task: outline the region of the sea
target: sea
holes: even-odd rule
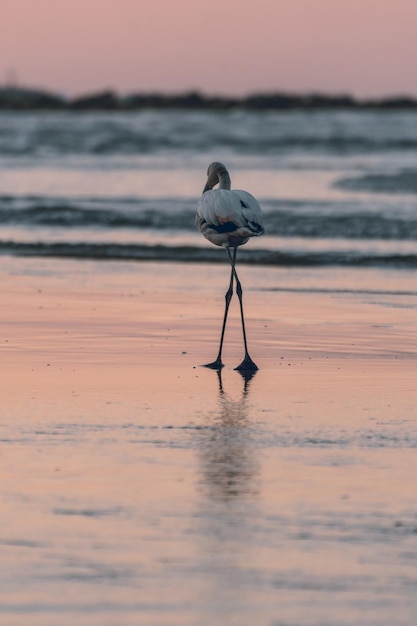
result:
[[[389,626],[415,626],[417,611],[417,449],[416,324],[417,294],[417,111],[346,110],[236,111],[149,110],[124,112],[0,112],[0,282],[2,286],[0,397],[0,623],[5,626]],[[256,195],[263,209],[265,233],[238,249],[238,269],[245,292],[245,313],[250,351],[260,371],[244,375],[234,369],[244,356],[237,298],[232,299],[220,372],[198,366],[216,358],[229,271],[226,252],[206,241],[194,225],[196,207],[211,160],[223,161],[228,168],[234,186]]]
[[[148,110],[128,112],[1,112],[0,117],[0,254],[34,257],[68,257],[77,259],[197,262],[228,262],[224,251],[211,245],[196,231],[194,220],[196,205],[205,183],[208,164],[214,160],[223,161],[231,173],[232,187],[249,190],[259,200],[264,214],[265,236],[239,249],[241,263],[270,266],[383,268],[405,272],[417,268],[417,111],[353,110],[223,111]]]

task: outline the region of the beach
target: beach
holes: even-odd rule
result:
[[[0,618],[7,626],[78,624],[82,626],[255,624],[273,626],[412,625],[417,607],[415,564],[417,528],[416,490],[417,402],[417,294],[412,287],[413,275],[380,270],[306,269],[240,266],[250,352],[260,370],[248,381],[235,370],[243,355],[237,299],[232,300],[221,374],[200,366],[216,357],[229,270],[226,264],[103,261],[6,257],[2,257],[1,359],[2,572],[0,590]]]
[[[3,112],[0,118],[0,256],[1,528],[0,621],[8,626],[218,626],[415,626],[416,573],[417,321],[417,242],[415,154],[417,143],[416,111],[295,110],[290,112],[147,110],[133,112]],[[238,249],[237,268],[242,283],[249,352],[259,369],[252,378],[235,371],[244,354],[237,296],[232,299],[225,339],[221,374],[201,366],[216,359],[230,270],[225,252],[205,240],[195,226],[196,204],[205,184],[208,163],[219,159],[227,165],[234,187],[252,192],[262,207],[266,233]]]

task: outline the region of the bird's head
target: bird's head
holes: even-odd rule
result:
[[[211,163],[208,168],[207,173],[207,182],[204,191],[210,190],[219,183],[220,188],[226,189],[230,189],[231,183],[229,174],[227,169],[223,163],[215,161]]]

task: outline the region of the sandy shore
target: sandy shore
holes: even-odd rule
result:
[[[151,366],[172,365],[190,367],[212,358],[217,349],[224,304],[223,292],[227,286],[228,270],[226,266],[123,263],[102,263],[9,259],[10,267],[1,275],[3,300],[0,316],[3,331],[2,346],[8,369],[13,365],[23,368],[43,365],[67,367],[72,366]],[[416,292],[410,292],[400,284],[394,292],[383,293],[384,283],[353,290],[343,275],[339,283],[334,279],[327,285],[319,272],[300,282],[298,273],[271,268],[244,268],[240,271],[245,280],[245,302],[250,348],[263,371],[277,368],[280,360],[333,359],[415,359],[417,352],[415,304]],[[225,361],[233,367],[243,357],[236,295],[232,303],[225,345]]]
[[[347,273],[308,273],[242,267],[250,352],[260,369],[248,386],[234,368],[243,357],[237,303],[233,302],[224,353],[225,367],[220,381],[214,372],[198,366],[216,357],[228,267],[6,259],[2,271],[0,392],[2,400],[2,545],[4,549],[0,610],[9,626],[24,624],[81,624],[309,624],[411,625],[416,606],[414,558],[417,509],[415,504],[417,427],[417,295],[401,284],[384,294],[384,277],[365,288]]]

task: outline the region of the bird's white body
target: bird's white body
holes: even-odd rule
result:
[[[215,245],[227,247],[235,247],[245,244],[251,237],[263,235],[264,231],[262,224],[262,213],[258,202],[251,194],[243,190],[230,190],[230,178],[224,165],[218,162],[210,164],[208,172],[208,181],[197,207],[196,224],[203,235]],[[211,188],[218,183],[219,189]]]

